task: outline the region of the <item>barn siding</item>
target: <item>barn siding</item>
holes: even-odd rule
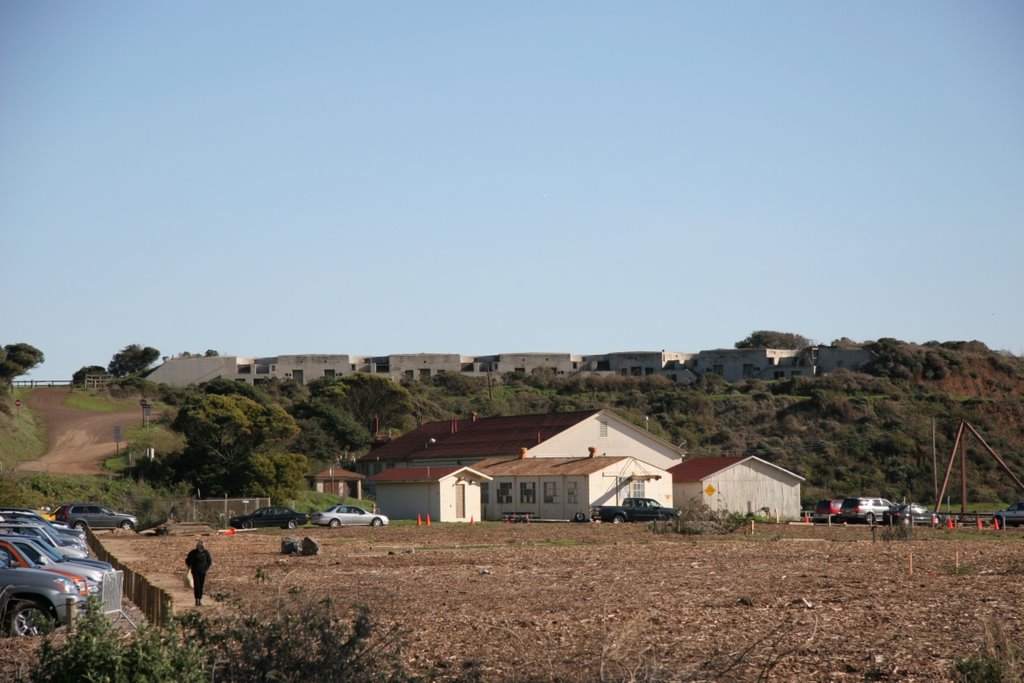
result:
[[[686,501],[699,500],[714,510],[726,510],[743,514],[764,514],[762,509],[767,508],[769,516],[787,520],[799,520],[800,506],[800,485],[799,480],[767,464],[752,460],[743,462],[706,477],[699,482],[678,482],[673,485],[673,490],[677,505],[683,505]],[[710,497],[704,492],[709,484],[716,490]]]

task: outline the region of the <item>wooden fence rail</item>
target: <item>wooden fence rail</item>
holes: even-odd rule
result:
[[[168,624],[172,615],[172,599],[166,591],[151,584],[142,574],[138,573],[124,565],[102,545],[91,529],[85,528],[89,545],[99,560],[109,563],[118,569],[124,572],[124,594],[134,605],[140,609],[151,624],[164,625]]]

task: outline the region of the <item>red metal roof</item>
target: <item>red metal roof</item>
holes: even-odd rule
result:
[[[490,476],[560,476],[587,475],[598,472],[627,460],[629,458],[618,456],[601,456],[592,458],[588,457],[565,458],[549,457],[520,459],[520,458],[494,458],[474,463],[473,468]]]
[[[320,479],[327,480],[331,479],[344,480],[350,480],[365,479],[365,475],[346,470],[336,466],[333,470],[329,468],[309,476],[314,479]]]
[[[699,481],[708,476],[743,461],[747,457],[694,457],[668,469],[668,471],[672,476],[674,482],[688,482]]]
[[[465,468],[461,466],[449,466],[445,467],[414,467],[410,468],[398,467],[389,469],[370,477],[368,481],[379,483],[386,482],[390,483],[403,482],[432,482],[437,481],[455,472]]]
[[[476,459],[507,456],[518,456],[521,448],[532,448],[600,412],[596,410],[533,415],[449,420],[427,423],[383,445],[377,447],[359,458],[359,462],[376,462],[442,459]]]

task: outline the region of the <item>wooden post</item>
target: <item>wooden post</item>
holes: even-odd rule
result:
[[[909,576],[913,576],[913,553],[909,553]]]
[[[67,597],[65,601],[69,631],[74,631],[75,607],[75,600],[71,597]]]

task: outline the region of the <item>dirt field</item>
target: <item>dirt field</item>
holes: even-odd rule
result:
[[[985,626],[999,625],[1016,644],[1024,638],[1024,534],[1012,529],[996,541],[994,532],[921,530],[913,541],[874,542],[866,527],[835,528],[769,525],[720,539],[651,534],[644,526],[583,524],[498,524],[395,526],[381,528],[299,529],[323,544],[321,557],[281,556],[280,540],[290,532],[274,530],[204,537],[215,559],[208,589],[211,615],[259,613],[333,596],[344,604],[367,605],[381,626],[398,625],[405,633],[405,655],[412,671],[435,668],[455,679],[471,667],[489,681],[525,680],[930,681],[951,680],[953,662],[978,652]],[[183,558],[198,536],[109,535],[101,539],[115,554],[175,592],[177,609],[193,609],[183,582]]]

